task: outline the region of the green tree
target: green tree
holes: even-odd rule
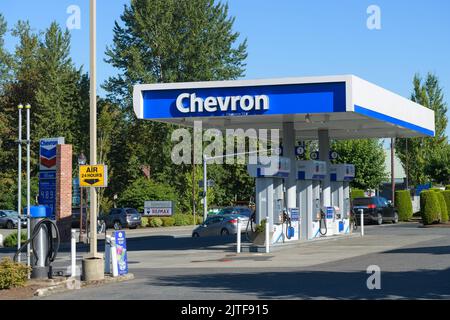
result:
[[[119,206],[126,207],[130,207],[135,208],[141,212],[144,210],[144,201],[161,201],[170,200],[175,202],[175,206],[176,210],[179,210],[179,206],[178,199],[176,192],[173,187],[168,184],[164,184],[156,182],[150,179],[144,178],[139,178],[132,183],[128,188],[126,188],[119,198]]]
[[[365,190],[378,188],[381,183],[387,179],[387,175],[385,169],[385,156],[382,144],[378,139],[364,139],[362,140],[335,141],[332,147],[339,155],[338,162],[345,163],[354,164],[356,168],[356,175],[354,180],[351,184],[353,187]]]
[[[163,123],[139,121],[134,116],[132,105],[133,84],[146,83],[218,80],[235,79],[243,75],[246,56],[246,41],[238,43],[239,33],[233,31],[234,18],[228,16],[228,5],[210,0],[132,0],[130,4],[125,6],[120,22],[115,22],[113,44],[106,52],[107,57],[106,61],[119,70],[119,74],[108,79],[104,86],[110,100],[120,106],[125,114],[126,124],[121,128],[123,137],[120,144],[111,154],[113,166],[121,170],[115,170],[114,189],[119,190],[127,184],[142,176],[141,168],[144,164],[150,168],[152,179],[159,181],[169,181],[179,192],[188,195],[192,192],[184,192],[187,177],[193,168],[189,165],[173,166],[170,157],[172,146],[170,137],[174,127]],[[184,203],[193,202],[186,198]]]
[[[396,147],[397,155],[401,161],[404,168],[407,173],[409,181],[412,185],[426,183],[431,179],[435,181],[447,181],[449,175],[440,175],[448,170],[442,167],[446,164],[439,160],[439,156],[447,157],[447,138],[445,134],[445,130],[448,122],[447,114],[447,106],[444,100],[444,96],[437,76],[429,72],[424,82],[420,75],[415,75],[413,82],[413,91],[411,100],[432,110],[435,112],[435,137],[429,138],[422,137],[418,138],[396,139]]]

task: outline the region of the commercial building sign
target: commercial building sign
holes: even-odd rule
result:
[[[145,201],[144,206],[144,216],[169,216],[173,215],[174,211],[174,205],[173,201]]]
[[[280,115],[298,113],[346,112],[346,92],[345,82],[337,82],[335,83],[297,84],[268,86],[260,85],[251,86],[190,88],[182,89],[144,90],[139,93],[139,87],[136,87],[135,98],[136,102],[135,108],[139,107],[138,113],[140,118],[149,119],[165,119],[195,117],[244,116],[251,115]]]

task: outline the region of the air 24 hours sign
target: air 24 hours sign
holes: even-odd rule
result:
[[[103,165],[81,165],[79,169],[80,187],[107,187],[107,166]]]

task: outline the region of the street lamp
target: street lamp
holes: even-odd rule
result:
[[[79,187],[80,191],[80,217],[79,236],[79,241],[84,243],[83,238],[83,193],[83,189],[80,185]],[[85,165],[87,160],[86,157],[82,151],[81,153],[78,157],[78,166]]]

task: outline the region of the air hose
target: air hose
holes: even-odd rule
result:
[[[37,223],[34,228],[30,237],[17,251],[14,256],[14,261],[17,261],[18,254],[24,250],[27,246],[27,245],[31,243],[32,249],[33,254],[35,259],[35,265],[39,258],[36,252],[34,245],[34,240],[39,234],[40,229],[45,226],[47,229],[47,234],[48,252],[47,250],[45,265],[48,266],[55,260],[59,249],[60,243],[60,237],[59,230],[56,223],[47,218],[45,218]],[[53,239],[53,229],[54,227],[56,238],[55,242]]]
[[[326,216],[322,209],[321,212],[320,226],[319,231],[322,236],[324,236],[326,235],[328,230],[327,231]],[[323,228],[325,231],[326,232],[322,232]],[[324,225],[324,229],[323,227]]]

